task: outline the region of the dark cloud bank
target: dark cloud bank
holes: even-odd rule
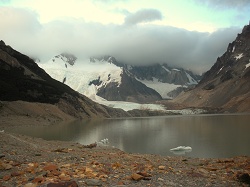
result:
[[[46,24],[40,24],[38,20],[38,16],[33,12],[21,9],[17,9],[5,7],[0,7],[0,33],[1,39],[18,50],[31,56],[40,58],[45,60],[64,51],[70,52],[81,58],[94,55],[105,54],[113,55],[120,61],[136,65],[142,64],[145,65],[155,63],[167,63],[170,65],[183,67],[199,73],[206,71],[213,65],[217,57],[223,54],[227,47],[228,43],[233,41],[242,28],[225,28],[212,33],[207,33],[193,32],[168,26],[158,26],[140,23],[163,19],[159,11],[151,9],[142,10],[127,16],[123,25],[104,25],[97,23],[87,23],[83,20],[79,20],[71,19],[51,22]]]

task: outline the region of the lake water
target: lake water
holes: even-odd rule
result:
[[[142,153],[168,155],[171,156],[184,154],[190,157],[219,158],[246,155],[250,156],[250,115],[240,114],[242,115],[202,115],[172,116],[141,118],[111,119],[78,121],[67,124],[60,124],[51,126],[29,127],[16,128],[13,132],[41,138],[48,140],[53,140],[74,141],[85,145],[107,138],[109,139],[109,145],[116,147],[127,152],[136,153]],[[192,147],[192,152],[170,152],[170,149],[180,146],[188,146]]]

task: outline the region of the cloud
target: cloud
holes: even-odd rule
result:
[[[0,0],[0,4],[1,3],[5,4],[6,2],[6,4],[11,2],[11,0]]]
[[[161,12],[155,9],[141,9],[133,14],[129,14],[125,19],[124,25],[135,25],[139,23],[152,22],[150,21],[160,20],[162,19],[162,15]]]
[[[233,41],[241,29],[239,28],[225,28],[212,33],[191,32],[186,30],[168,26],[159,26],[147,24],[145,25],[138,24],[149,19],[148,15],[144,16],[137,13],[133,14],[132,18],[126,23],[137,24],[137,27],[129,27],[122,25],[109,24],[105,25],[99,23],[87,22],[81,19],[67,19],[50,22],[46,24],[40,24],[38,15],[31,11],[24,9],[20,9],[4,7],[0,7],[0,39],[4,40],[6,44],[10,45],[17,50],[32,57],[37,57],[43,60],[47,60],[62,52],[69,52],[74,54],[79,58],[83,58],[95,55],[112,55],[119,61],[134,65],[147,65],[155,63],[167,63],[172,66],[176,66],[186,68],[200,73],[209,69],[215,62],[218,56],[222,55],[226,50],[228,43]]]
[[[122,2],[123,1],[125,2],[130,0],[92,0],[94,2],[107,3],[112,3],[120,1]]]
[[[211,7],[218,9],[226,9],[230,8],[235,9],[249,9],[250,5],[250,1],[248,0],[193,0],[196,2],[200,4],[204,4]]]

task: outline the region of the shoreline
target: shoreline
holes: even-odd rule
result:
[[[143,154],[127,153],[118,149],[105,146],[100,146],[89,148],[78,143],[59,141],[49,141],[22,135],[5,132],[0,132],[0,186],[46,186],[53,183],[69,184],[73,183],[78,186],[99,186],[165,186],[248,186],[250,181],[249,179],[250,169],[250,156],[240,156],[232,158],[215,159],[211,158],[207,159],[203,158],[193,158],[178,156],[166,156],[147,154]],[[16,124],[27,125],[50,125],[56,123],[51,119],[40,120],[34,117],[26,116],[1,116],[0,130],[11,128],[15,128]]]

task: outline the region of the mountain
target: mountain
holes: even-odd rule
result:
[[[45,63],[38,62],[39,66],[46,70],[53,78],[66,84],[75,90],[83,94],[96,101],[99,101],[105,99],[109,101],[125,101],[143,103],[147,103],[167,98],[167,99],[175,97],[180,92],[190,86],[197,84],[199,76],[195,76],[192,72],[183,69],[169,68],[166,63],[162,65],[158,64],[149,66],[133,66],[118,62],[114,57],[108,55],[104,56],[92,57],[84,61],[78,59],[73,55],[63,53],[54,57]]]
[[[155,90],[165,99],[171,99],[176,97],[182,91],[194,86],[198,83],[201,77],[202,76],[196,75],[190,71],[186,70],[182,68],[174,68],[170,67],[166,64],[153,64],[155,65],[143,66],[128,66],[126,65],[124,66],[130,73],[134,75],[137,80],[149,87]]]
[[[250,46],[250,25],[246,25],[243,29],[241,34],[239,34],[233,42],[229,44],[227,50],[221,57],[217,58],[217,60],[210,70],[205,73],[204,76],[195,89],[182,94],[178,96],[174,101],[185,104],[189,106],[199,107],[201,106],[208,107],[221,108],[222,111],[237,112],[250,111]]]
[[[8,46],[2,41],[0,41],[0,100],[5,102],[18,101],[20,100],[31,103],[41,103],[48,104],[45,106],[49,107],[53,105],[57,106],[59,110],[71,116],[78,118],[101,117],[107,117],[130,116],[129,114],[122,110],[114,109],[98,104],[92,101],[88,98],[80,94],[72,89],[66,85],[60,82],[53,79],[30,58],[27,56],[22,54]],[[71,60],[67,62],[73,65],[74,60],[75,60],[73,56],[68,56],[64,55],[65,59],[66,58]],[[4,108],[1,101],[0,105],[0,109]],[[18,110],[22,111],[21,105]],[[3,112],[1,109],[0,113]]]

